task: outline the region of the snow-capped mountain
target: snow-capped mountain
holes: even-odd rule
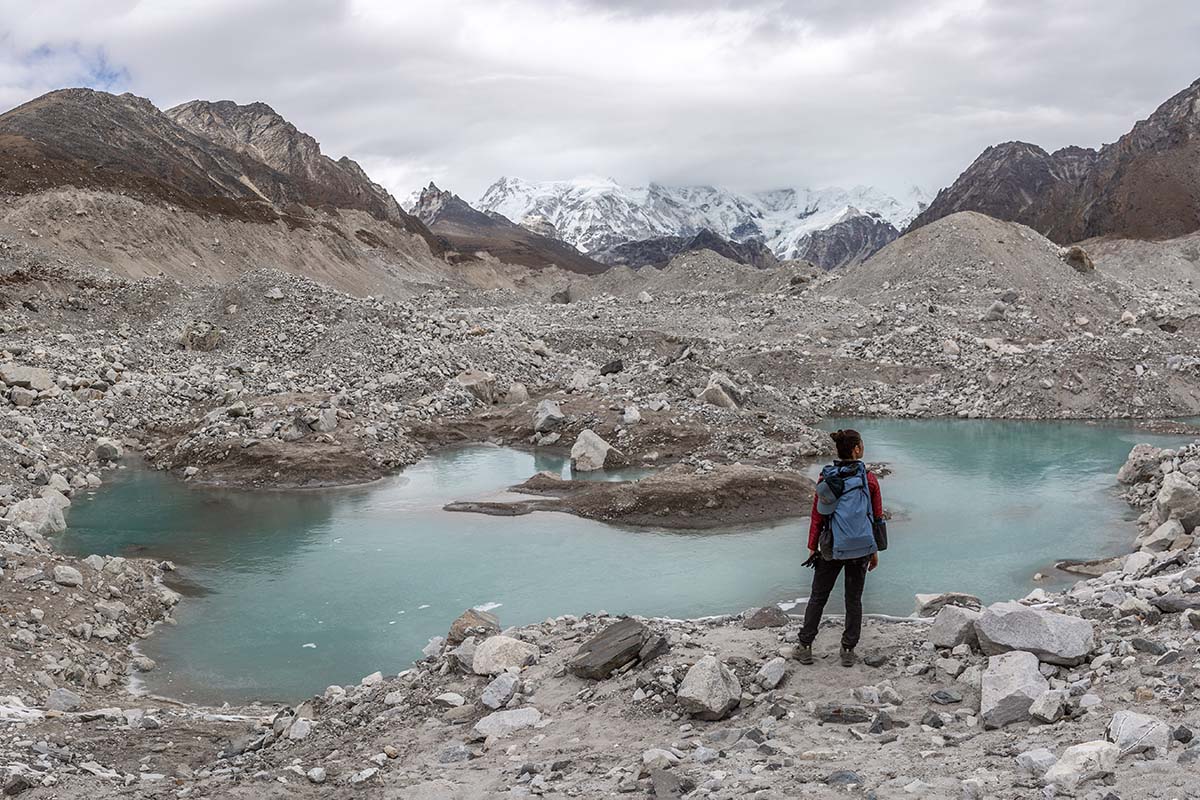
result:
[[[779,258],[795,258],[804,254],[810,234],[821,231],[860,215],[884,220],[899,232],[928,204],[929,194],[916,187],[900,199],[870,187],[811,189],[786,189],[746,194],[709,186],[672,187],[654,183],[644,187],[625,187],[610,179],[584,178],[562,181],[533,182],[515,178],[502,178],[488,188],[475,206],[484,211],[495,211],[520,224],[528,217],[539,217],[552,225],[560,237],[585,252],[610,248],[621,243],[665,236],[692,236],[706,229],[735,242],[761,238]]]

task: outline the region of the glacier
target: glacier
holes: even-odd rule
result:
[[[481,210],[500,213],[514,222],[542,219],[552,224],[559,238],[588,253],[626,242],[665,236],[692,236],[704,229],[738,242],[754,238],[764,241],[780,259],[794,258],[802,251],[808,235],[856,216],[867,215],[886,221],[900,231],[928,204],[931,195],[917,186],[898,198],[870,186],[782,189],[746,194],[715,186],[668,186],[657,183],[636,187],[624,186],[609,178],[587,176],[568,180],[534,181],[504,176],[490,186],[475,205]]]

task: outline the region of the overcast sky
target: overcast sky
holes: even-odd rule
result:
[[[432,0],[328,0],[0,1],[0,106],[7,108],[55,88],[84,85],[147,96],[161,108],[194,98],[264,101],[320,141],[326,154],[351,156],[399,196],[432,179],[472,201],[501,174],[541,180],[600,174],[625,183],[718,183],[745,190],[795,186],[873,184],[896,193],[915,183],[935,189],[951,181],[987,144],[1020,138],[1049,148],[1111,142],[1200,75],[1200,1],[1042,0],[772,0],[737,2],[666,0]]]

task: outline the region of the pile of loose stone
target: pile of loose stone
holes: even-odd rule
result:
[[[1200,569],[1193,537],[1200,515],[1200,448],[1136,448],[1120,477],[1141,510],[1139,550],[1065,593],[1043,593],[983,610],[967,596],[924,599],[925,621],[869,622],[861,667],[841,671],[828,656],[807,671],[790,661],[797,625],[776,609],[707,621],[619,620],[599,613],[505,631],[476,611],[400,676],[373,675],[293,708],[218,713],[123,695],[130,674],[155,666],[131,648],[179,599],[160,583],[168,564],[60,555],[50,545],[73,498],[96,489],[121,457],[139,454],[187,479],[203,482],[239,451],[345,452],[381,475],[448,441],[479,437],[568,452],[588,463],[660,463],[660,451],[705,471],[715,460],[797,468],[829,446],[807,423],[832,411],[914,415],[1101,416],[1180,412],[1199,383],[1188,337],[1158,325],[1180,316],[1185,300],[1127,288],[1128,313],[1071,321],[1052,336],[1022,298],[964,296],[964,303],[861,302],[829,293],[838,276],[732,292],[668,287],[630,297],[585,294],[566,304],[510,293],[434,289],[413,300],[351,298],[294,276],[263,270],[228,285],[183,290],[168,281],[103,278],[26,254],[5,266],[6,294],[0,309],[0,628],[5,644],[0,702],[0,769],[7,792],[146,795],[284,787],[289,794],[396,790],[406,797],[481,796],[496,792],[586,797],[653,790],[657,796],[783,797],[862,789],[881,797],[1028,797],[1031,793],[1187,797],[1194,781]],[[1007,310],[991,320],[964,311],[996,300]]]

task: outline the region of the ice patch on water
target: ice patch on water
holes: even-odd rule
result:
[[[488,612],[501,607],[503,603],[497,602],[487,602],[472,607],[475,610],[483,612]]]
[[[790,611],[798,606],[807,604],[809,597],[803,597],[801,598],[797,598],[791,601],[786,601],[778,603],[779,608],[785,611]]]

